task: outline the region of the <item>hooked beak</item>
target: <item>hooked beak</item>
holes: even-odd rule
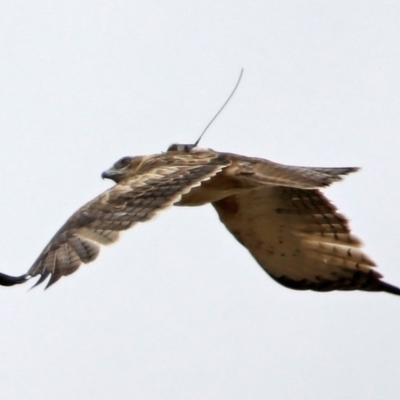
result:
[[[119,172],[114,169],[115,168],[110,168],[102,173],[101,177],[103,178],[101,179],[110,179],[116,182],[118,181],[118,178]]]

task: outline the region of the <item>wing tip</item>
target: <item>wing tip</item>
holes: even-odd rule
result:
[[[379,284],[378,290],[384,292],[400,296],[400,288],[383,281],[380,281]]]
[[[24,283],[30,279],[32,277],[28,274],[26,274],[19,276],[12,276],[1,273],[0,274],[0,285],[3,286],[13,286],[15,285]]]

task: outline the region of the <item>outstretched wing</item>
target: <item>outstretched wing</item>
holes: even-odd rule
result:
[[[336,207],[327,200],[320,191],[315,189],[307,190],[276,186],[265,186],[261,188],[236,194],[213,203],[222,222],[241,244],[246,247],[264,270],[279,283],[292,289],[321,291],[342,290],[354,290],[385,291],[400,295],[400,290],[380,280],[381,275],[372,269],[376,264],[360,251],[361,242],[350,233],[348,221],[344,216],[338,213]]]
[[[55,235],[43,251],[25,276],[14,278],[0,275],[0,283],[7,285],[24,282],[29,277],[41,275],[36,285],[41,283],[50,275],[47,287],[53,284],[63,276],[68,275],[76,271],[82,263],[88,263],[92,261],[99,255],[100,245],[107,245],[115,242],[119,236],[119,232],[132,227],[135,223],[149,220],[159,211],[170,206],[180,200],[181,196],[222,170],[229,162],[225,157],[214,153],[197,157],[187,156],[175,157],[169,156],[165,163],[162,155],[155,156],[143,164],[144,173],[127,178],[86,204],[73,214]]]

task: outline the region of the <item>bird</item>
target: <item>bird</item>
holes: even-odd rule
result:
[[[115,243],[122,232],[141,222],[149,221],[161,211],[172,206],[199,206],[211,204],[227,229],[248,251],[265,272],[278,283],[290,289],[321,292],[358,290],[376,292],[386,292],[400,296],[400,289],[382,280],[382,275],[375,270],[376,264],[361,249],[362,242],[350,232],[349,222],[325,196],[320,190],[358,170],[354,167],[337,168],[301,167],[280,164],[265,159],[199,148],[196,141],[195,145],[172,144],[165,153],[121,158],[109,169],[102,173],[102,177],[114,181],[115,185],[78,209],[56,233],[27,272],[19,277],[0,273],[0,285],[9,286],[24,283],[35,277],[39,277],[34,286],[41,284],[47,280],[46,289],[63,277],[74,273],[81,265],[94,261],[99,254],[101,246]]]

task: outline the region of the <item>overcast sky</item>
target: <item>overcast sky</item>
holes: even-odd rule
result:
[[[112,185],[99,175],[122,156],[160,153],[174,142],[193,143],[232,90],[242,66],[246,72],[234,98],[202,140],[202,146],[295,165],[328,166],[360,166],[364,169],[325,192],[351,220],[354,232],[366,243],[366,251],[378,264],[387,281],[400,286],[399,210],[400,88],[400,3],[393,1],[159,1],[3,1],[0,16],[0,39],[1,247],[0,270],[13,275],[25,273],[54,233],[76,209]],[[317,293],[292,291],[274,283],[225,229],[211,206],[190,209],[174,208],[124,234],[118,245],[103,249],[98,259],[44,292],[41,287],[28,292],[29,285],[0,289],[0,385],[3,399],[155,399],[240,399],[329,400],[349,399],[388,400],[400,399],[400,298],[389,294],[354,292]]]

